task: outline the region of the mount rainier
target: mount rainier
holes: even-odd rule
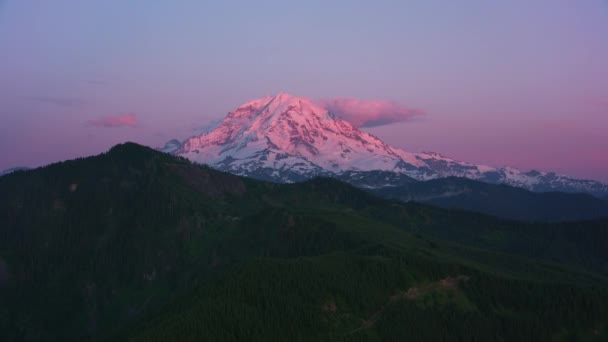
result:
[[[603,197],[608,196],[608,185],[596,181],[576,179],[551,172],[530,171],[526,172],[510,167],[497,168],[454,160],[436,153],[414,153],[390,146],[371,134],[360,130],[334,113],[306,98],[281,93],[247,102],[229,113],[217,127],[209,132],[187,139],[178,147],[172,148],[170,152],[200,163],[204,163],[221,170],[240,175],[278,182],[296,182],[319,176],[335,177],[362,187],[374,188],[399,185],[410,182],[449,177],[461,177],[496,184],[505,184],[534,191],[584,192]]]

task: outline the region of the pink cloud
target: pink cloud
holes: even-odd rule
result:
[[[124,127],[129,126],[134,128],[137,124],[137,118],[135,114],[122,114],[124,115],[110,116],[105,117],[95,120],[91,120],[86,123],[91,126],[107,128]]]
[[[335,97],[331,99],[322,99],[320,102],[323,106],[343,119],[350,122],[357,127],[372,127],[386,125],[410,120],[414,117],[425,114],[422,110],[408,107],[391,101],[379,100],[366,100],[354,98],[347,98]]]

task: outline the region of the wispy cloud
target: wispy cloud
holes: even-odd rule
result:
[[[354,98],[349,98],[335,97],[331,99],[322,99],[320,102],[323,106],[340,117],[358,127],[373,127],[408,121],[417,116],[423,115],[424,111],[399,104],[395,102],[382,100],[369,100]]]
[[[87,125],[96,127],[105,128],[128,127],[137,127],[137,118],[135,114],[123,114],[121,115],[113,116],[109,116],[101,118],[94,120],[90,120],[86,122]]]
[[[64,108],[79,108],[83,107],[87,102],[83,100],[78,98],[63,97],[43,96],[32,96],[27,98],[32,101],[51,105]]]

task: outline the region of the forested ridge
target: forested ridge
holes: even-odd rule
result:
[[[425,203],[444,208],[454,208],[478,212],[513,220],[544,222],[564,222],[608,218],[608,202],[589,194],[579,193],[547,192],[535,192],[502,184],[491,184],[464,178],[448,177],[424,181],[412,181],[402,185],[372,188],[367,190],[381,197],[401,200],[405,202],[414,201]]]
[[[295,184],[264,183],[223,173],[128,142],[103,154],[0,177],[0,341],[82,341],[86,340],[175,341],[286,341],[490,341],[602,341],[608,338],[608,220],[553,224],[538,224],[501,220],[490,216],[381,199],[330,178]]]

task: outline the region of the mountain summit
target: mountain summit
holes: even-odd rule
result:
[[[358,179],[365,178],[368,174],[381,172],[386,181],[378,184],[377,176],[373,186],[391,186],[406,179],[426,180],[454,176],[478,180],[490,183],[505,184],[540,191],[586,192],[598,195],[608,194],[608,186],[599,182],[575,179],[551,173],[535,171],[525,172],[509,167],[497,168],[458,161],[432,152],[414,153],[390,146],[371,134],[360,130],[330,111],[305,97],[298,97],[285,93],[280,93],[273,96],[267,96],[247,102],[229,113],[214,130],[186,140],[174,153],[200,163],[208,164],[219,169],[241,175],[281,182],[294,182],[318,176],[337,176],[344,180],[354,182]]]
[[[248,102],[228,114],[228,115],[214,131],[186,140],[177,153],[198,162],[207,163],[238,174],[262,173],[279,180],[288,181],[308,178],[312,175],[339,173],[349,170],[365,171],[380,170],[388,170],[406,174],[411,171],[411,176],[432,178],[433,174],[430,170],[420,172],[426,165],[413,154],[391,147],[372,135],[362,131],[307,98],[294,96],[284,93],[280,93],[274,96],[265,97]]]

